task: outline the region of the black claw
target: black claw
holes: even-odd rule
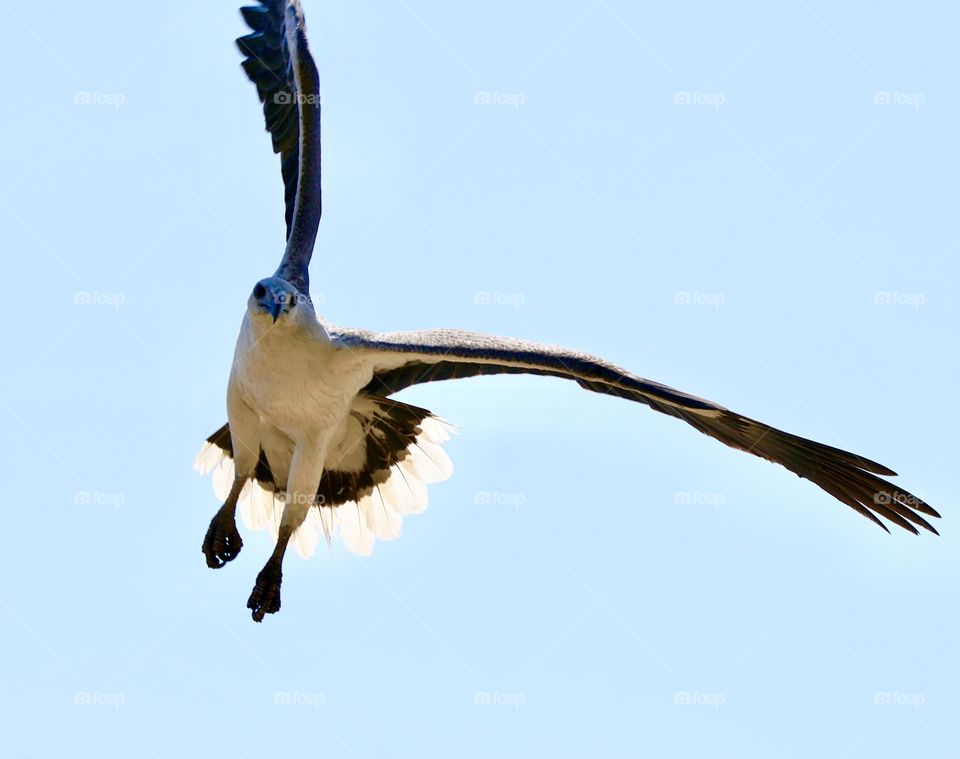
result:
[[[247,602],[247,608],[252,610],[252,617],[254,621],[261,622],[266,614],[276,613],[281,607],[280,590],[282,579],[282,573],[279,567],[271,561],[258,574],[255,586]]]
[[[211,522],[205,537],[202,548],[208,567],[216,569],[221,568],[228,562],[236,558],[242,549],[243,543],[236,526],[235,520],[232,515],[224,515],[219,512]]]

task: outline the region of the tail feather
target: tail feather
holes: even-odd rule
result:
[[[452,463],[441,445],[449,439],[453,426],[424,409],[377,396],[360,396],[355,402],[342,437],[332,444],[317,496],[318,506],[309,510],[307,518],[291,538],[291,545],[304,558],[314,554],[321,532],[329,544],[336,535],[349,551],[369,556],[377,539],[392,540],[401,534],[403,515],[424,512],[428,502],[426,485],[447,479],[452,473]],[[261,453],[261,460],[254,477],[243,488],[238,504],[241,520],[249,530],[267,530],[276,541],[284,506],[284,483],[276,483],[265,454]],[[214,492],[223,501],[234,481],[234,465],[228,425],[209,437],[193,464],[201,474],[213,473]]]

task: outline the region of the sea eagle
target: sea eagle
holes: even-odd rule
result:
[[[880,478],[896,473],[872,460],[775,429],[716,404],[651,381],[588,354],[533,342],[451,329],[382,333],[334,326],[317,315],[309,294],[308,269],[321,215],[320,95],[317,70],[308,47],[303,11],[298,0],[259,0],[259,5],[240,9],[252,32],[238,39],[245,73],[256,86],[274,151],[280,155],[285,194],[286,246],[276,273],[255,283],[246,304],[227,389],[228,423],[209,437],[195,464],[201,472],[214,471],[215,489],[224,502],[210,523],[202,547],[208,566],[218,568],[237,557],[243,544],[235,522],[238,504],[249,528],[272,530],[276,546],[257,578],[247,604],[255,621],[279,610],[282,562],[289,543],[308,556],[323,532],[328,541],[337,534],[351,551],[369,554],[376,538],[393,539],[399,534],[403,514],[421,512],[427,504],[426,484],[449,477],[452,467],[441,446],[448,437],[448,424],[427,410],[391,399],[398,391],[416,384],[490,374],[532,374],[571,379],[588,390],[639,402],[680,420],[727,445],[774,462],[807,479],[886,530],[882,518],[916,534],[916,525],[937,533],[924,517],[940,515],[922,500]]]

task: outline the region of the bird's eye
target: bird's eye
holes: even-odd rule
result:
[[[262,284],[258,283],[255,287],[253,291],[253,296],[258,299],[262,298],[266,293],[266,289]]]

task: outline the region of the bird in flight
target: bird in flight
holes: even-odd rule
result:
[[[926,502],[880,478],[896,473],[869,459],[779,430],[718,405],[638,376],[592,355],[533,342],[452,329],[381,333],[335,326],[318,316],[310,298],[308,270],[321,217],[319,76],[308,46],[304,16],[299,0],[259,0],[259,5],[240,9],[252,32],[237,40],[246,74],[256,87],[275,152],[280,155],[285,195],[286,245],[277,271],[254,284],[246,304],[227,388],[228,422],[208,438],[194,465],[203,473],[213,471],[215,490],[224,503],[212,520],[202,545],[208,567],[219,568],[237,557],[243,544],[235,522],[238,505],[249,528],[271,530],[276,547],[258,576],[247,604],[256,622],[280,609],[282,562],[290,543],[305,557],[313,552],[322,531],[328,542],[336,534],[353,553],[370,554],[375,540],[397,538],[403,515],[426,509],[426,484],[448,478],[452,467],[442,447],[450,426],[429,411],[390,398],[402,389],[422,383],[492,374],[535,374],[572,380],[587,390],[639,402],[682,421],[727,445],[771,461],[812,482],[887,531],[883,519],[916,534],[918,526],[937,533],[924,516],[940,517]]]

